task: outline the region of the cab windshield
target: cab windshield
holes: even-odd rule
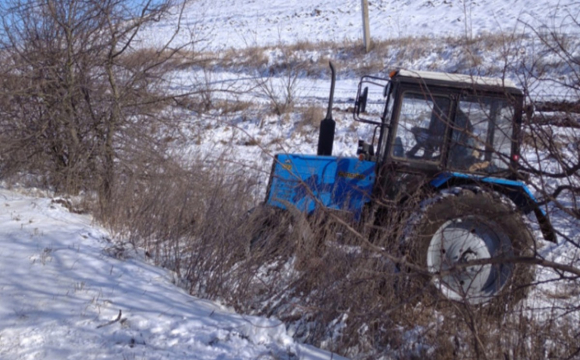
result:
[[[451,102],[449,97],[439,96],[431,96],[427,98],[421,93],[405,92],[403,96],[394,143],[392,150],[392,156],[395,158],[401,158],[407,160],[418,160],[436,163],[441,161],[442,149],[449,121],[450,106]]]

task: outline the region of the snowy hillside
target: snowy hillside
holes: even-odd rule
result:
[[[198,40],[202,40],[208,50],[253,46],[275,45],[281,43],[332,41],[357,40],[362,38],[361,0],[331,1],[309,0],[301,1],[265,0],[199,0],[193,2],[185,11],[181,26],[190,29]],[[555,25],[565,32],[572,28],[567,15],[576,15],[579,10],[578,2],[573,0],[557,1],[512,0],[504,1],[410,0],[406,1],[386,0],[370,0],[369,5],[370,36],[375,39],[428,36],[433,37],[460,36],[477,37],[484,34],[503,32],[520,32],[526,23],[534,26]],[[146,42],[160,43],[168,40],[177,21],[161,22],[143,35]],[[189,40],[190,32],[185,32],[180,39]]]
[[[239,315],[218,304],[190,296],[172,283],[175,279],[170,272],[150,265],[142,252],[120,247],[111,242],[106,231],[92,224],[89,216],[72,214],[55,199],[24,195],[0,187],[0,359],[164,359],[302,359],[309,360],[340,359],[340,357],[295,342],[279,320]]]

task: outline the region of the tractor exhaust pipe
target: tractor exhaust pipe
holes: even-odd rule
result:
[[[336,77],[335,69],[331,61],[329,63],[331,71],[331,84],[330,93],[327,112],[325,119],[321,121],[318,144],[317,155],[322,156],[331,156],[333,146],[335,130],[335,122],[332,118],[332,111],[334,92]]]

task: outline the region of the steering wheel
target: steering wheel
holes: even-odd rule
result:
[[[414,136],[416,143],[414,147],[406,153],[406,156],[410,158],[415,158],[432,159],[432,156],[436,149],[440,147],[441,143],[440,142],[442,137],[431,134],[429,129],[416,126],[413,126],[410,131]],[[414,155],[422,148],[424,149],[423,155],[419,156]]]

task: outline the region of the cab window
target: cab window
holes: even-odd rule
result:
[[[448,97],[438,96],[432,96],[419,93],[407,92],[403,94],[399,115],[399,119],[392,149],[392,156],[396,158],[401,158],[411,160],[419,160],[433,162],[439,162],[441,159],[442,149],[448,124],[449,109],[451,101]]]
[[[512,146],[514,108],[504,99],[488,97],[462,97],[459,102],[452,130],[449,152],[449,166],[453,169],[470,172],[495,172],[508,169]]]

